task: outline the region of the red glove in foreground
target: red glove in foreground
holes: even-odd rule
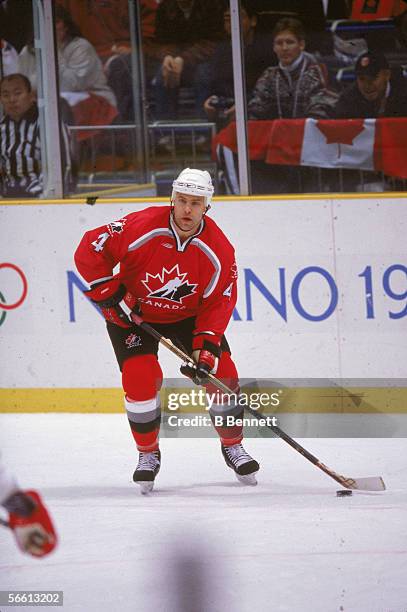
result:
[[[9,511],[9,524],[14,533],[18,545],[21,550],[35,557],[43,557],[50,553],[55,547],[57,543],[57,536],[51,519],[46,508],[37,492],[32,490],[27,491],[19,491],[10,496],[3,505]]]

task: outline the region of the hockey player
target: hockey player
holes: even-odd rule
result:
[[[207,216],[214,190],[208,171],[185,168],[174,181],[170,206],[156,206],[132,213],[117,221],[85,233],[75,254],[76,267],[92,288],[85,294],[100,307],[107,321],[107,329],[121,370],[126,410],[131,430],[139,452],[139,461],[132,479],[142,487],[142,493],[151,490],[160,467],[159,432],[160,420],[160,391],[163,375],[157,358],[158,342],[130,320],[124,309],[133,309],[162,334],[191,355],[196,362],[195,383],[207,386],[209,372],[216,373],[232,390],[238,390],[238,375],[224,333],[236,302],[236,286],[237,272],[233,247],[215,222]],[[243,410],[240,406],[213,405],[210,412],[211,417],[223,417],[222,426],[215,426],[220,437],[222,453],[227,465],[234,470],[239,480],[248,484],[256,484],[255,474],[260,466],[242,447],[243,434],[241,425],[226,424],[227,416],[241,418]],[[120,262],[120,271],[115,277],[111,271]]]
[[[0,462],[0,503],[9,514],[7,524],[12,529],[18,545],[22,551],[38,558],[46,556],[54,549],[57,543],[57,536],[51,519],[46,508],[37,492],[33,490],[21,491],[13,477]]]

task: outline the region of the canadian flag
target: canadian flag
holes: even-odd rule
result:
[[[400,118],[326,120],[304,119],[283,119],[267,121],[248,121],[249,159],[254,160],[263,160],[270,164],[304,165],[321,167],[352,168],[381,171],[386,175],[407,179],[407,118]],[[236,124],[231,123],[215,136],[213,143],[213,153],[216,157],[216,148],[219,143],[237,153]]]
[[[272,164],[280,164],[301,165],[321,167],[355,167],[365,170],[374,170],[375,166],[374,161],[375,119],[365,119],[328,121],[306,120],[278,121],[274,123],[274,129],[271,136],[265,162]]]
[[[280,120],[274,121],[269,137],[265,159],[267,163],[339,168],[357,168],[363,170],[383,171],[387,175],[407,178],[407,119],[361,119],[329,120],[299,119],[297,120]]]

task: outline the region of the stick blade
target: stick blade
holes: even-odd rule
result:
[[[386,489],[386,487],[382,477],[376,477],[356,478],[356,479],[341,477],[341,484],[346,488],[355,490],[368,491],[382,491]]]
[[[323,471],[345,488],[349,489],[365,491],[382,491],[386,489],[382,476],[361,478],[352,478],[344,476],[333,471],[321,462],[315,464]]]

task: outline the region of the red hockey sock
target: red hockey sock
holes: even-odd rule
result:
[[[125,405],[130,426],[133,437],[140,452],[150,452],[158,449],[158,439],[161,415],[159,391],[162,383],[162,372],[157,359],[154,355],[138,355],[124,361],[122,376],[123,388],[125,392]]]

